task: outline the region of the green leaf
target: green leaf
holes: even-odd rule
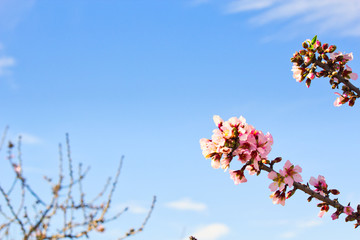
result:
[[[315,35],[313,39],[311,41],[311,45],[315,44],[315,43],[317,40],[317,35]]]

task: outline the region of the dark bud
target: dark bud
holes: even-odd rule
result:
[[[340,192],[336,189],[331,189],[329,190],[331,194],[336,195],[340,194]]]
[[[302,44],[302,47],[306,49],[309,47],[307,42],[305,40]]]
[[[311,79],[307,78],[305,83],[307,88],[309,88],[311,83]]]
[[[352,221],[356,220],[356,216],[354,215],[348,215],[345,219],[346,222],[351,221]]]
[[[311,196],[307,199],[308,202],[312,202],[310,201],[314,198]]]
[[[328,50],[330,52],[328,53],[333,53],[336,49],[337,47],[335,45],[331,45]]]
[[[357,97],[351,97],[348,103],[350,107],[354,106],[356,98]]]
[[[189,240],[197,240],[195,237],[191,236],[190,235]]]
[[[329,45],[326,43],[322,45],[322,49],[325,50],[327,49]]]
[[[294,195],[294,194],[296,190],[297,189],[293,189],[289,191],[288,191],[286,195],[286,199],[287,199]]]
[[[8,149],[9,147],[10,149],[14,147],[14,144],[10,141],[9,141],[8,145]]]
[[[282,161],[282,157],[277,157],[271,162],[278,163]]]
[[[300,50],[299,53],[301,55],[305,55],[307,51],[305,50]]]

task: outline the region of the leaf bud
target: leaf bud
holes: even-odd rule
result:
[[[278,163],[282,161],[282,157],[277,157],[271,162]]]
[[[310,201],[314,198],[311,196],[307,199],[308,202],[312,202]]]

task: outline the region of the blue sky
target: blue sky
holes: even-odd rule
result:
[[[132,227],[140,226],[155,194],[158,199],[154,212],[144,232],[131,238],[153,240],[157,239],[180,240],[194,233],[199,240],[262,239],[317,239],[321,237],[332,239],[343,237],[353,239],[360,234],[350,223],[344,223],[343,219],[332,221],[329,213],[320,219],[315,202],[307,203],[305,194],[297,193],[284,207],[272,204],[266,174],[257,177],[249,176],[247,183],[235,186],[227,173],[211,168],[210,161],[203,158],[199,144],[201,137],[210,138],[214,126],[212,116],[216,114],[226,119],[242,115],[256,128],[274,135],[274,144],[270,157],[280,156],[303,168],[303,179],[308,181],[311,176],[324,175],[331,187],[340,189],[339,200],[346,205],[350,200],[354,207],[360,200],[360,190],[357,184],[358,162],[359,103],[352,108],[345,106],[336,109],[333,105],[336,96],[325,78],[315,80],[309,89],[292,78],[290,58],[304,40],[318,34],[320,41],[337,45],[340,51],[353,52],[355,58],[349,65],[358,73],[360,50],[360,3],[356,0],[296,0],[194,0],[172,1],[149,0],[119,1],[72,1],[0,0],[0,80],[1,110],[0,127],[10,125],[9,135],[14,141],[20,133],[23,137],[23,158],[25,175],[46,196],[42,175],[56,176],[58,163],[58,142],[65,143],[65,133],[70,133],[73,160],[92,167],[85,186],[90,196],[100,190],[107,177],[114,174],[119,160],[123,154],[125,158],[118,188],[114,198],[114,211],[129,205],[130,211],[117,221],[110,224],[101,239],[115,239]],[[6,184],[8,177],[8,166],[2,164],[0,184]],[[3,150],[0,157],[6,158]]]

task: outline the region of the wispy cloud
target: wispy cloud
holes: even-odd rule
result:
[[[33,6],[35,4],[35,0],[1,0],[0,3],[0,27],[2,27],[2,29],[12,29],[18,25],[19,23],[30,10]]]
[[[135,214],[143,214],[149,212],[149,209],[142,206],[142,205],[135,202],[130,202],[126,203],[123,203],[115,205],[113,209],[116,213],[123,211],[126,208],[128,208],[128,212]]]
[[[302,232],[306,231],[310,228],[312,228],[318,226],[322,224],[322,221],[318,219],[314,219],[310,220],[291,220],[293,221],[287,220],[283,222],[288,224],[285,224],[291,226],[291,230],[282,232],[278,236],[283,239],[289,239],[294,238],[301,234]]]
[[[167,207],[179,210],[183,210],[198,211],[203,211],[207,209],[207,208],[206,204],[194,201],[189,198],[184,198],[179,200],[166,203],[166,205]]]
[[[6,74],[7,74],[11,73],[9,72],[9,68],[15,65],[15,59],[13,57],[9,57],[3,56],[1,57],[0,58],[0,76],[2,76]]]
[[[230,231],[229,227],[227,225],[220,223],[216,223],[208,225],[207,225],[196,230],[192,235],[198,239],[205,240],[216,240],[228,234]]]
[[[227,4],[226,9],[226,13],[238,13],[252,10],[257,11],[256,16],[250,18],[251,23],[258,26],[268,24],[274,21],[287,21],[284,28],[288,29],[292,26],[292,31],[311,28],[313,30],[317,32],[326,32],[335,30],[337,34],[357,36],[360,36],[360,0],[319,0],[315,1],[311,0],[236,0]]]
[[[24,144],[32,144],[30,145],[38,144],[42,143],[42,141],[39,137],[26,133],[19,133],[18,136],[21,136],[21,142]]]

